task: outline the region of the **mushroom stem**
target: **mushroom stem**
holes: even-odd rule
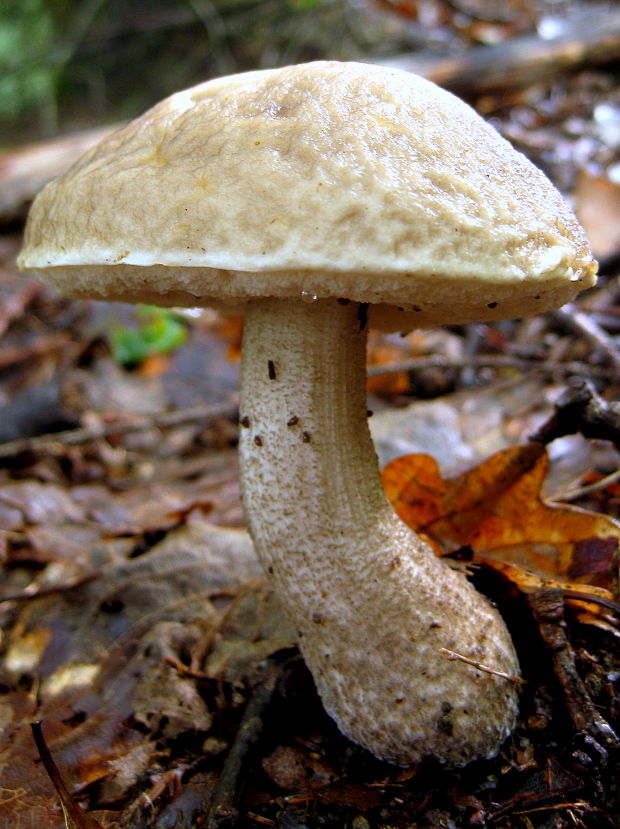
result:
[[[256,550],[297,630],[302,653],[312,673],[325,708],[346,735],[381,758],[405,766],[429,754],[450,765],[462,765],[477,757],[493,755],[515,724],[518,692],[510,679],[478,670],[474,665],[446,660],[445,650],[456,652],[512,678],[520,673],[511,638],[500,616],[460,573],[450,568],[396,516],[382,489],[376,456],[368,428],[365,395],[365,306],[332,298],[310,302],[267,299],[250,302],[246,316],[242,359],[240,452],[244,507]]]

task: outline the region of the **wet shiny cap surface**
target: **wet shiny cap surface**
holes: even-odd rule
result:
[[[596,267],[580,226],[548,179],[461,100],[422,78],[402,71],[363,63],[317,62],[215,79],[171,96],[101,143],[40,194],[32,209],[19,264],[66,294],[174,305],[220,305],[238,307],[253,297],[344,297],[373,304],[371,323],[394,328],[528,315],[559,306],[593,283]]]

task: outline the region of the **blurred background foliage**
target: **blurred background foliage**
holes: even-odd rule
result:
[[[209,77],[255,68],[322,58],[359,59],[372,54],[383,54],[408,46],[406,27],[399,26],[395,16],[381,14],[369,0],[176,0],[4,0],[0,5],[0,141],[3,147],[53,135],[62,130],[131,117],[169,93]]]

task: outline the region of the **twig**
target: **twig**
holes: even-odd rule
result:
[[[620,451],[620,404],[606,402],[598,393],[589,381],[581,379],[559,397],[556,402],[554,412],[551,416],[529,440],[547,444],[557,438],[569,434],[581,433],[584,437],[611,441]]]
[[[547,588],[525,595],[538,626],[542,638],[549,651],[554,673],[563,691],[565,706],[577,732],[584,737],[599,766],[605,766],[608,759],[608,748],[620,748],[620,740],[611,727],[596,708],[583,681],[579,675],[575,663],[575,655],[564,626],[564,592],[562,588]]]
[[[54,353],[63,350],[66,356],[66,349],[71,342],[68,334],[64,332],[60,332],[47,336],[42,336],[23,346],[4,348],[0,354],[0,370],[4,370],[9,367],[24,362],[33,358],[42,356],[50,352]]]
[[[562,587],[564,597],[569,600],[572,599],[576,601],[584,603],[595,604],[608,610],[620,616],[620,604],[611,598],[584,590],[579,590],[574,588]]]
[[[584,313],[571,304],[568,304],[551,312],[555,319],[571,328],[574,332],[586,339],[594,348],[601,351],[616,370],[620,371],[620,352],[613,338],[601,327]]]
[[[78,806],[69,792],[48,748],[42,732],[42,725],[40,721],[31,722],[32,733],[38,751],[46,771],[59,795],[67,827],[75,827],[75,829],[102,829],[101,824],[85,812]]]
[[[552,789],[540,792],[528,791],[517,794],[507,800],[502,805],[494,804],[495,808],[491,810],[487,816],[487,824],[492,825],[512,814],[525,814],[542,809],[547,810],[561,808],[566,805],[566,799],[572,795],[578,795],[582,789],[578,786],[569,786],[562,789]]]
[[[175,655],[167,655],[164,661],[172,667],[182,676],[204,680],[213,679],[213,675],[199,669],[199,665],[204,663],[208,654],[211,650],[216,636],[220,635],[238,608],[240,602],[258,590],[264,591],[265,586],[263,580],[251,581],[240,585],[237,589],[224,589],[209,593],[208,598],[211,602],[217,598],[227,597],[231,600],[227,608],[211,626],[200,643],[200,647],[192,652],[190,666],[184,665]]]
[[[459,661],[472,666],[478,670],[507,680],[518,686],[522,686],[527,681],[518,676],[509,674],[485,665],[479,662],[451,650],[441,647],[440,652],[447,656],[450,661]]]
[[[157,428],[168,428],[202,420],[206,421],[218,418],[235,417],[238,410],[238,398],[234,396],[219,404],[190,407],[149,417],[137,417],[130,420],[124,419],[111,422],[100,422],[87,426],[55,433],[26,438],[20,438],[0,444],[0,458],[9,458],[26,451],[58,451],[58,447],[79,445],[89,441],[106,437],[130,434]]]
[[[612,473],[598,480],[591,484],[578,487],[567,491],[554,494],[549,497],[549,501],[574,501],[592,493],[606,488],[620,479],[620,468]]]
[[[270,662],[266,674],[255,689],[248,703],[235,740],[226,759],[219,779],[215,786],[207,817],[206,829],[221,829],[226,826],[235,826],[239,815],[238,801],[242,784],[241,773],[244,762],[262,734],[264,724],[263,717],[271,702],[280,671],[280,667]]]
[[[98,571],[92,571],[77,578],[70,582],[41,586],[32,585],[21,591],[5,595],[0,597],[0,603],[29,600],[56,593],[68,591],[82,586],[91,582],[98,578],[100,574]]]
[[[427,369],[461,370],[467,368],[473,368],[512,369],[531,372],[533,370],[555,374],[581,376],[585,375],[606,378],[610,378],[610,370],[603,367],[594,367],[585,363],[575,361],[567,362],[542,360],[537,358],[529,358],[509,356],[480,355],[461,360],[447,359],[439,357],[423,357],[406,359],[383,365],[373,365],[368,367],[367,372],[368,377],[373,377],[402,372],[410,372]]]

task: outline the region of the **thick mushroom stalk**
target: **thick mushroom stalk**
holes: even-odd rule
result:
[[[376,456],[368,428],[365,395],[365,306],[343,300],[292,301],[268,299],[252,301],[247,310],[243,348],[240,447],[244,506],[256,550],[298,632],[300,646],[325,707],[344,733],[379,757],[401,765],[413,764],[428,754],[450,765],[461,765],[479,757],[492,756],[514,726],[518,699],[513,678],[520,671],[511,640],[501,617],[461,574],[444,563],[397,517],[382,491]],[[460,661],[448,660],[444,648],[509,676],[499,676]]]

